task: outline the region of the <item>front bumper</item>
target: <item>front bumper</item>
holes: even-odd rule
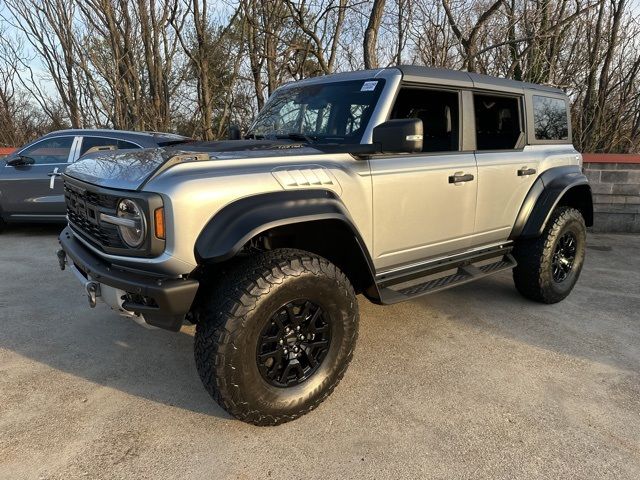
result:
[[[81,281],[86,277],[85,287],[90,297],[90,304],[93,289],[93,301],[101,295],[99,286],[106,286],[105,290],[122,292],[117,305],[107,301],[111,306],[143,317],[148,324],[162,328],[178,331],[186,314],[189,312],[200,283],[194,279],[160,277],[121,269],[102,260],[87,249],[74,235],[68,225],[58,237],[62,249],[58,254],[61,268],[64,269],[66,262],[71,260],[74,271]]]

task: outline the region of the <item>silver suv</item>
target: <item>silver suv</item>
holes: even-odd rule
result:
[[[64,177],[68,224],[60,237],[59,265],[70,267],[86,289],[91,307],[100,299],[119,312],[169,330],[179,330],[185,320],[196,324],[195,359],[203,384],[217,402],[235,417],[261,426],[290,421],[312,410],[330,394],[345,372],[354,351],[358,328],[358,293],[379,305],[402,301],[511,269],[518,292],[535,301],[552,304],[566,298],[578,279],[585,257],[586,228],[593,220],[591,190],[581,170],[581,155],[572,147],[567,97],[558,89],[469,73],[410,66],[332,75],[284,85],[274,93],[243,139],[98,155],[69,166]]]

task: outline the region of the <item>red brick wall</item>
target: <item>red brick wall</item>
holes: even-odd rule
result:
[[[632,154],[593,154],[583,153],[583,163],[612,163],[635,164],[640,164],[640,155]]]
[[[14,151],[14,148],[0,147],[0,158],[2,158],[8,155]]]

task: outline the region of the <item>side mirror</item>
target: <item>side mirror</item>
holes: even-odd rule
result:
[[[230,125],[229,128],[228,132],[228,136],[229,140],[240,140],[241,136],[241,132],[239,127],[236,125]]]
[[[423,127],[422,120],[413,118],[399,119],[390,120],[379,125],[373,129],[373,143],[379,145],[382,152],[397,153],[412,153],[422,151],[423,145]]]
[[[6,164],[8,166],[18,167],[21,166],[27,166],[35,164],[35,160],[32,158],[24,156],[17,156],[7,161]]]

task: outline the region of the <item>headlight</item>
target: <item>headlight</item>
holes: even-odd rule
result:
[[[123,199],[118,204],[116,216],[126,221],[118,225],[119,231],[124,242],[131,248],[139,248],[144,242],[146,234],[146,227],[145,218],[142,210],[135,201],[128,199]]]

